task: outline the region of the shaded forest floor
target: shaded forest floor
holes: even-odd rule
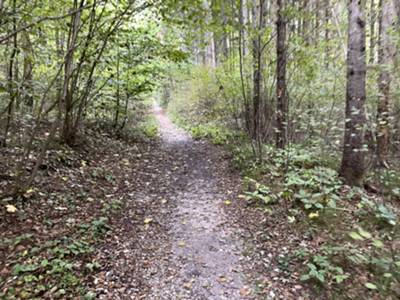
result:
[[[307,294],[304,287],[298,284],[296,276],[283,273],[278,269],[279,257],[287,248],[283,245],[296,241],[274,230],[281,225],[277,223],[267,231],[268,222],[262,212],[248,207],[238,196],[241,191],[241,178],[230,165],[229,157],[222,149],[203,141],[194,141],[185,133],[175,127],[161,111],[155,111],[160,127],[160,139],[144,140],[129,143],[116,139],[110,134],[97,128],[85,131],[86,140],[76,150],[54,143],[40,169],[36,184],[21,199],[2,198],[0,233],[0,297],[10,299],[54,298],[151,299],[250,299],[280,296],[284,298],[298,298]],[[3,193],[13,181],[13,165],[18,161],[19,149],[9,148],[1,151],[2,175],[1,189]]]
[[[340,185],[327,169],[300,168],[295,170],[293,179],[297,180],[291,188],[304,185],[317,196],[326,189],[329,197],[336,197],[338,208],[330,207],[320,209],[317,203],[306,202],[308,196],[297,201],[280,201],[284,194],[277,190],[280,174],[274,169],[278,164],[271,164],[263,169],[269,181],[268,187],[252,181],[247,182],[233,166],[234,154],[204,140],[194,140],[186,133],[176,127],[157,106],[153,112],[159,128],[159,136],[153,137],[153,127],[144,130],[154,138],[116,138],[113,132],[102,128],[88,126],[84,133],[85,139],[74,149],[55,142],[51,146],[34,185],[22,197],[1,199],[0,224],[0,299],[67,299],[72,298],[97,299],[330,299],[339,297],[344,289],[349,299],[357,299],[360,294],[375,299],[382,299],[370,281],[390,274],[385,268],[394,265],[388,257],[398,248],[395,229],[389,232],[383,222],[397,225],[395,215],[372,203],[373,198]],[[5,194],[15,179],[14,168],[21,154],[21,148],[9,146],[0,151],[1,170],[0,193]],[[311,188],[308,179],[317,180],[317,190]],[[387,293],[396,294],[396,280],[391,286]],[[365,272],[372,267],[376,275]],[[363,230],[368,223],[370,232]],[[44,139],[46,133],[44,125],[42,134]],[[390,276],[398,276],[394,269]],[[323,285],[318,276],[325,280]],[[303,195],[298,191],[295,197]]]

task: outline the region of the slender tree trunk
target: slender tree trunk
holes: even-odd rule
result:
[[[325,17],[324,15],[325,21],[325,41],[327,44],[325,51],[325,65],[328,66],[329,66],[330,57],[330,48],[328,42],[329,44],[330,38],[330,31],[329,27],[331,16],[330,10],[331,12],[330,4],[330,0],[325,0]]]
[[[257,4],[255,2],[252,10],[254,31],[256,32],[255,36],[253,39],[253,102],[253,125],[252,134],[254,138],[258,141],[260,137],[260,121],[261,117],[260,115],[262,83],[263,82],[262,73],[263,69],[262,52],[262,37],[265,27],[265,0],[256,0]]]
[[[369,63],[372,64],[375,62],[375,43],[376,45],[375,38],[375,32],[376,16],[376,12],[375,1],[373,0],[371,0],[370,15],[370,43],[369,47],[370,52],[369,57]]]
[[[302,32],[302,36],[304,41],[306,45],[308,45],[310,40],[309,23],[309,4],[310,0],[303,0],[303,4],[302,11],[303,15]],[[279,7],[279,4],[278,5]]]
[[[390,86],[392,78],[390,68],[394,60],[394,46],[392,42],[391,32],[394,28],[394,8],[392,0],[380,0],[379,33],[379,52],[378,61],[381,68],[378,81],[379,95],[377,122],[378,129],[377,132],[377,147],[378,167],[388,167],[389,142],[390,134],[390,120],[389,116],[390,98]]]
[[[25,104],[32,112],[34,102],[33,95],[33,51],[31,42],[28,33],[24,31],[23,36],[23,49],[24,53],[23,64],[23,68],[22,91],[22,97]]]
[[[239,55],[239,65],[241,84],[241,89],[243,100],[244,107],[244,111],[245,127],[248,133],[251,134],[251,126],[250,107],[248,98],[246,92],[245,80],[244,75],[244,53],[245,49],[244,30],[244,13],[243,4],[244,0],[239,0],[239,21],[240,25],[239,32],[239,41],[238,45]]]
[[[10,100],[7,108],[6,125],[5,123],[4,137],[0,141],[0,146],[7,146],[7,139],[11,125],[12,120],[15,101],[17,96],[14,67],[16,59],[18,45],[17,34],[14,34],[12,42],[12,48],[8,68],[8,89]],[[12,26],[14,33],[16,30],[17,21],[16,16],[16,0],[13,0],[13,21]]]
[[[120,53],[119,48],[118,46],[117,57],[117,77],[117,81],[116,100],[115,116],[114,121],[114,128],[117,128],[119,120],[120,108],[120,82],[119,84],[120,76]]]
[[[218,52],[222,52],[224,59],[227,59],[228,57],[228,51],[227,36],[226,27],[228,22],[228,18],[226,14],[226,5],[224,1],[221,1],[221,16],[223,24],[223,32],[221,38],[221,50]]]
[[[320,20],[320,0],[315,0],[315,26],[314,30],[315,34],[314,41],[315,44],[318,44],[319,40],[319,36]]]
[[[288,101],[286,81],[286,67],[287,61],[286,52],[286,19],[284,15],[284,0],[277,0],[278,7],[277,32],[277,86],[276,91],[277,101],[276,124],[277,122],[276,146],[281,149],[285,149],[287,142],[287,128],[288,122],[287,118],[288,112]]]
[[[73,131],[73,92],[70,87],[70,83],[72,78],[73,70],[73,65],[75,48],[77,41],[78,34],[81,16],[81,10],[71,16],[71,24],[69,37],[68,42],[68,48],[65,61],[64,72],[64,79],[62,93],[62,101],[64,104],[64,110],[63,137],[64,141],[69,145],[73,145],[75,141],[75,134]],[[78,9],[77,8],[77,0],[74,0],[74,10]],[[81,7],[82,7],[84,1],[81,1]]]
[[[363,9],[361,1],[357,0],[350,0],[348,6],[349,21],[348,36],[347,65],[346,109],[346,116],[343,155],[340,173],[347,184],[360,186],[362,184],[365,171],[364,155],[365,151],[364,146],[364,134],[366,122],[365,116],[366,84],[365,22]]]

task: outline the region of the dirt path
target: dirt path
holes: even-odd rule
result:
[[[224,202],[229,198],[227,191],[220,189],[226,185],[218,178],[220,174],[216,174],[213,169],[214,162],[202,143],[194,142],[186,133],[175,127],[157,106],[154,110],[160,126],[160,131],[164,149],[174,160],[183,162],[185,172],[178,175],[179,187],[169,195],[176,207],[171,216],[169,232],[171,239],[171,246],[170,259],[164,262],[160,267],[164,269],[172,269],[173,276],[165,278],[162,271],[152,279],[153,287],[149,299],[241,299],[240,291],[245,285],[242,278],[241,259],[241,245],[233,233],[228,218],[223,209]]]
[[[245,299],[250,292],[245,283],[244,271],[241,265],[246,258],[242,256],[243,246],[239,238],[241,233],[234,220],[225,211],[230,208],[225,202],[235,198],[240,187],[239,176],[233,174],[224,153],[208,143],[193,140],[183,131],[177,128],[159,108],[155,107],[153,112],[158,120],[161,138],[159,142],[143,146],[136,153],[126,150],[132,170],[125,174],[125,186],[118,188],[130,197],[118,218],[114,220],[113,231],[102,248],[98,250],[97,259],[103,267],[100,273],[96,275],[90,287],[101,299],[200,299]],[[123,153],[118,159],[127,159]]]

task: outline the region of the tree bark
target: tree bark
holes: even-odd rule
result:
[[[309,4],[310,0],[303,0],[302,9],[303,16],[302,29],[302,36],[304,41],[306,45],[308,45],[310,40],[309,23]]]
[[[288,101],[286,81],[286,67],[287,61],[286,52],[286,19],[283,12],[284,8],[284,0],[277,0],[278,7],[277,32],[277,86],[276,90],[277,100],[277,104],[276,121],[277,125],[276,136],[276,146],[281,149],[285,149],[287,142],[287,129]]]
[[[33,51],[32,44],[29,37],[29,33],[25,32],[22,34],[23,38],[23,50],[24,54],[23,63],[23,68],[22,91],[22,97],[25,104],[32,111],[34,102],[33,93]]]
[[[378,103],[377,126],[378,127],[377,134],[377,149],[378,167],[388,167],[389,142],[390,136],[390,124],[389,111],[391,94],[390,96],[390,86],[392,79],[390,68],[394,60],[394,46],[392,42],[391,32],[394,27],[394,8],[392,0],[380,0],[379,35],[379,52],[378,61],[381,68],[378,81],[379,95]]]
[[[15,78],[15,67],[18,45],[17,33],[13,37],[11,53],[8,68],[8,73],[7,77],[8,85],[8,90],[10,99],[9,103],[7,107],[7,114],[5,128],[3,137],[0,141],[0,146],[7,146],[7,140],[13,116],[14,105],[16,100],[17,94]],[[16,13],[17,15],[16,6],[16,0],[13,0],[13,16],[12,21],[13,30],[16,31],[17,20]]]
[[[365,117],[366,83],[366,67],[365,22],[363,9],[361,1],[357,0],[350,0],[348,6],[348,20],[349,24],[348,31],[347,69],[346,104],[346,111],[345,128],[343,152],[340,174],[344,179],[346,184],[361,186],[362,184],[365,171],[364,154],[364,144],[366,119]]]
[[[260,113],[261,99],[262,81],[263,83],[262,74],[263,69],[262,54],[262,34],[265,28],[265,15],[264,17],[265,9],[265,4],[264,0],[256,0],[254,4],[252,9],[253,21],[253,25],[255,33],[255,37],[253,39],[253,50],[252,48],[253,56],[253,124],[252,135],[255,139],[259,140],[260,130]]]
[[[73,92],[70,87],[70,83],[72,78],[73,70],[74,53],[75,51],[80,24],[81,18],[81,11],[79,11],[72,16],[71,23],[70,32],[68,42],[68,48],[65,61],[64,72],[64,79],[62,93],[62,102],[64,105],[64,111],[63,134],[63,140],[69,145],[73,145],[75,141],[75,134],[73,131]],[[74,0],[74,10],[76,10],[78,0]],[[82,7],[84,1],[81,1],[81,7]]]
[[[330,39],[330,30],[329,25],[331,17],[330,9],[331,11],[330,4],[330,0],[325,0],[325,17],[324,15],[325,21],[325,41],[327,44],[326,48],[325,49],[325,65],[328,66],[329,66],[330,58],[330,48],[328,44]]]
[[[319,0],[315,0],[315,26],[314,30],[315,34],[314,41],[315,44],[318,44],[319,40],[319,36],[320,20],[320,2]]]
[[[375,1],[373,0],[371,0],[370,15],[370,43],[369,47],[370,52],[369,57],[369,63],[372,64],[375,62],[375,43],[376,45],[375,38],[375,32],[376,14]]]

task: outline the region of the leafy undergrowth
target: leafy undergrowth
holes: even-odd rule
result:
[[[115,218],[124,207],[130,184],[126,179],[126,174],[132,167],[132,163],[140,157],[140,144],[132,143],[117,139],[110,133],[98,128],[89,128],[84,131],[85,140],[77,147],[73,149],[55,142],[50,147],[34,184],[19,198],[8,197],[1,199],[0,206],[0,281],[0,298],[11,299],[73,298],[92,299],[96,296],[93,292],[85,289],[85,283],[91,280],[91,276],[102,267],[95,257],[95,249],[112,231]],[[20,148],[10,146],[0,151],[0,157],[3,173],[0,183],[0,193],[5,195],[15,179],[13,172],[21,154]],[[152,136],[156,134],[152,128],[151,133],[144,132],[144,136]],[[37,154],[34,150],[32,157],[32,162]]]
[[[263,160],[255,162],[251,146],[244,143],[238,145],[237,140],[232,140],[233,134],[223,134],[222,140],[232,154],[232,162],[242,173],[244,177],[243,193],[240,197],[251,210],[261,210],[266,217],[257,224],[258,230],[253,236],[257,243],[254,258],[258,260],[260,269],[266,277],[257,283],[260,295],[275,295],[279,290],[274,291],[272,287],[280,286],[283,296],[291,285],[294,292],[307,286],[317,299],[340,298],[358,299],[362,298],[379,299],[398,299],[400,295],[400,247],[399,212],[398,173],[394,174],[384,171],[379,174],[380,182],[379,193],[370,193],[363,189],[350,187],[343,185],[336,171],[331,168],[332,158],[321,155],[318,150],[311,147],[305,149],[293,144],[287,151],[278,151],[271,147],[265,146]],[[198,134],[199,130],[197,126],[191,131],[196,136],[214,141],[221,133],[212,129],[201,128],[200,132],[211,132],[211,134]],[[378,178],[375,173],[369,177]],[[271,284],[274,280],[280,282]]]

